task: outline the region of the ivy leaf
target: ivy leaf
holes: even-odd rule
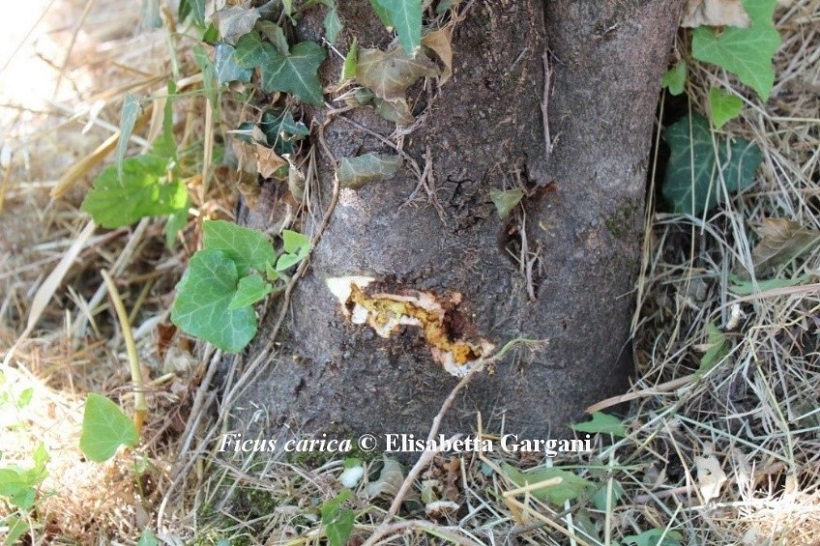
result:
[[[602,412],[597,412],[592,415],[592,419],[586,422],[574,424],[570,428],[579,432],[584,432],[594,434],[603,433],[607,433],[617,437],[626,437],[626,429],[620,420],[613,416]]]
[[[499,217],[502,219],[506,218],[518,204],[525,195],[521,189],[517,188],[509,190],[503,191],[492,189],[494,190],[490,190],[490,197],[496,207]]]
[[[215,45],[214,64],[215,75],[219,86],[234,81],[244,82],[246,83],[250,81],[253,71],[250,69],[239,66],[234,56],[235,48],[230,44],[223,42],[219,42]]]
[[[232,299],[229,304],[228,309],[232,310],[244,307],[248,307],[265,298],[272,290],[272,285],[264,281],[260,275],[249,275],[239,280],[237,289]]]
[[[301,42],[293,47],[289,54],[285,55],[275,50],[270,46],[271,54],[261,65],[261,77],[263,90],[267,92],[278,91],[294,94],[305,102],[319,106],[324,103],[322,91],[322,86],[317,73],[320,66],[326,57],[326,52],[322,47],[313,42]]]
[[[679,546],[684,537],[680,532],[673,530],[668,530],[655,528],[636,535],[624,536],[624,543],[633,546]]]
[[[115,163],[117,167],[117,175],[120,182],[123,177],[123,164],[131,135],[141,109],[138,100],[130,93],[125,96],[122,108],[120,126],[120,135],[115,153]]]
[[[272,244],[264,234],[258,231],[221,220],[204,221],[203,228],[204,238],[203,245],[204,249],[222,251],[235,263],[238,275],[243,277],[249,274],[251,268],[259,272],[265,272],[267,264],[274,263],[276,256]]]
[[[334,6],[327,13],[323,21],[327,40],[332,45],[334,45],[338,36],[339,32],[341,32],[343,25]]]
[[[138,540],[136,546],[159,546],[158,540],[154,534],[150,529],[146,527],[143,531]]]
[[[222,38],[229,43],[236,43],[236,40],[252,31],[256,22],[260,17],[259,11],[255,8],[246,8],[238,6],[233,6],[217,10],[213,15],[213,19]]]
[[[403,165],[402,159],[397,155],[392,155],[369,153],[361,156],[351,158],[345,157],[340,160],[339,167],[336,174],[341,187],[359,189],[368,183],[385,179],[393,176]]]
[[[322,523],[325,527],[327,537],[329,546],[346,546],[354,525],[355,516],[355,512],[347,508],[343,508],[342,504],[351,494],[350,490],[342,490],[335,498],[325,502],[320,508]]]
[[[667,89],[670,94],[674,96],[677,96],[683,93],[687,74],[687,65],[685,61],[680,61],[672,68],[666,72],[662,78],[662,87]]]
[[[283,248],[284,252],[279,258],[276,264],[276,271],[284,271],[297,264],[309,255],[311,247],[310,239],[306,235],[290,230],[283,230],[282,234],[283,240]]]
[[[257,323],[254,310],[249,306],[231,310],[230,305],[236,294],[239,277],[237,265],[228,254],[220,250],[204,249],[194,254],[189,263],[188,268],[176,287],[177,295],[173,308],[171,318],[173,323],[188,334],[204,339],[226,352],[235,353],[243,349],[255,335],[257,330]]]
[[[286,55],[289,50],[287,39],[282,28],[278,25],[270,21],[262,21],[257,24],[257,27],[262,34],[268,39],[281,54]]]
[[[276,108],[263,114],[260,122],[259,127],[265,135],[265,144],[273,148],[280,155],[291,153],[295,152],[295,143],[300,140],[309,135],[309,130],[304,123],[294,121],[291,112]]]
[[[258,32],[254,31],[243,36],[237,41],[234,53],[234,60],[239,67],[247,69],[252,69],[262,64],[275,50],[274,46],[267,42],[263,42]]]
[[[719,32],[707,27],[699,27],[694,29],[692,41],[692,54],[696,59],[715,64],[737,75],[741,82],[752,87],[763,101],[768,100],[774,81],[772,58],[781,43],[780,37],[772,22],[776,0],[744,0],[742,5],[752,21],[750,28],[728,27]]]
[[[122,411],[119,406],[107,398],[98,394],[90,393],[87,398],[84,411],[80,447],[84,455],[90,460],[96,462],[103,462],[113,457],[120,445],[135,446],[139,441],[139,435],[133,422]]]
[[[708,120],[699,114],[686,116],[666,129],[663,136],[671,151],[662,188],[663,197],[672,205],[673,212],[698,215],[715,207],[724,194],[714,182],[720,180],[718,168],[722,174],[726,192],[734,192],[749,188],[754,182],[754,175],[762,160],[762,154],[755,144],[740,138],[732,140],[717,138],[716,145],[718,152],[716,157]]]
[[[301,257],[306,257],[310,250],[311,246],[310,239],[305,235],[295,231],[289,230],[283,230],[282,234],[283,242],[283,250],[288,253],[298,254]]]
[[[438,75],[438,68],[432,61],[419,51],[413,58],[409,57],[400,48],[393,48],[386,52],[376,49],[363,48],[359,52],[356,76],[359,82],[373,91],[376,96],[385,100],[393,100],[405,98],[406,89],[421,77]]]
[[[555,467],[539,469],[535,471],[524,473],[504,462],[502,468],[507,477],[517,485],[522,487],[529,484],[537,484],[555,478],[561,478],[562,482],[556,485],[533,490],[530,494],[538,499],[548,501],[556,506],[563,506],[565,502],[579,497],[588,488],[593,487],[592,483],[579,477],[571,472]]]
[[[388,15],[390,22],[397,32],[400,42],[403,48],[408,55],[413,55],[421,40],[421,31],[422,15],[421,0],[374,0]]]
[[[720,129],[729,121],[739,115],[743,105],[742,100],[737,97],[718,88],[711,87],[708,98],[709,104],[710,117],[716,129]]]
[[[114,228],[129,225],[144,217],[168,215],[186,206],[188,197],[186,186],[178,180],[163,183],[163,179],[166,175],[167,160],[150,156],[142,155],[124,160],[122,181],[118,180],[116,168],[111,166],[102,171],[94,182],[94,187],[88,194],[82,204],[82,210],[90,214],[96,223],[107,228]]]
[[[376,113],[385,119],[404,126],[411,124],[414,118],[407,102],[404,98],[389,101],[378,98],[373,98],[372,100]]]
[[[178,11],[180,21],[184,21],[188,15],[192,15],[195,23],[200,27],[204,27],[205,23],[205,0],[180,0]]]

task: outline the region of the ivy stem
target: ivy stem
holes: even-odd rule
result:
[[[134,390],[135,406],[134,423],[139,433],[147,413],[147,409],[141,372],[135,344],[127,313],[117,288],[107,270],[103,269],[101,273],[115,309],[121,328],[127,351]]]

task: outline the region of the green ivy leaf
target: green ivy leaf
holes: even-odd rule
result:
[[[166,174],[167,160],[143,155],[127,159],[123,163],[123,181],[118,180],[116,168],[111,166],[102,171],[94,182],[94,186],[83,202],[81,209],[90,214],[96,223],[107,228],[114,228],[129,225],[144,217],[168,215],[186,206],[188,197],[186,186],[178,180],[162,182]]]
[[[584,432],[594,434],[603,433],[612,435],[616,437],[625,437],[627,433],[626,429],[620,420],[615,417],[602,412],[595,412],[590,421],[574,424],[570,428],[579,432]]]
[[[285,271],[290,268],[299,263],[300,259],[298,255],[294,254],[284,253],[278,257],[276,265],[276,271],[279,272]]]
[[[296,149],[296,142],[309,135],[309,130],[304,123],[294,121],[293,117],[290,111],[284,111],[279,108],[263,113],[259,127],[266,136],[264,144],[269,147],[272,147],[278,155],[293,153]]]
[[[262,87],[266,92],[279,91],[293,94],[306,102],[320,107],[324,102],[321,83],[318,76],[318,70],[326,57],[326,51],[320,46],[313,42],[302,42],[295,45],[286,56],[267,44],[270,48],[270,55],[261,65],[261,75]]]
[[[347,543],[353,528],[355,517],[355,512],[347,508],[343,508],[341,505],[352,493],[347,489],[340,492],[335,498],[325,502],[320,509],[323,524],[325,528],[329,546],[345,546]]]
[[[252,69],[264,63],[275,51],[274,46],[269,43],[264,42],[257,31],[253,31],[239,38],[236,44],[234,54],[234,60],[239,67],[246,69]]]
[[[708,95],[710,117],[716,129],[720,129],[729,121],[739,115],[743,105],[743,103],[741,99],[718,88],[712,87]]]
[[[121,181],[123,177],[123,164],[133,129],[141,109],[138,101],[131,93],[125,95],[121,113],[120,130],[120,135],[115,153],[115,162],[117,169],[118,179]]]
[[[205,21],[205,0],[180,0],[178,11],[178,14],[180,21],[184,21],[191,14],[195,23],[200,27],[204,27]]]
[[[305,235],[295,231],[289,230],[283,230],[282,234],[284,251],[288,253],[296,254],[302,258],[307,256],[311,248],[310,238]]]
[[[260,21],[256,25],[262,35],[268,39],[281,54],[287,55],[289,51],[289,46],[283,30],[280,26],[270,21]]]
[[[145,528],[142,533],[137,543],[137,546],[160,546],[157,538],[154,534],[149,528]]]
[[[592,496],[592,504],[600,511],[605,512],[609,509],[611,509],[613,505],[617,505],[618,501],[623,497],[625,490],[619,481],[613,480],[611,488],[608,487],[606,483],[597,490]],[[607,501],[609,496],[609,503]]]
[[[742,4],[751,21],[749,28],[729,27],[719,31],[703,26],[694,29],[692,41],[692,55],[699,60],[715,64],[737,75],[741,82],[753,88],[763,101],[767,101],[774,83],[774,74],[772,58],[781,43],[780,37],[772,22],[776,0],[743,0]]]
[[[358,189],[371,182],[383,180],[392,177],[402,167],[403,162],[400,156],[383,154],[370,153],[355,157],[345,157],[340,160],[337,175],[340,186],[345,188]]]
[[[533,490],[530,494],[536,498],[548,501],[556,506],[563,506],[566,501],[577,498],[588,488],[593,487],[592,483],[572,473],[556,467],[544,468],[525,473],[520,471],[505,462],[501,467],[509,479],[519,486],[524,486],[530,484],[536,484],[557,477],[563,479],[560,484],[539,489]]]
[[[95,462],[103,462],[113,457],[120,445],[134,447],[139,441],[139,435],[133,422],[122,411],[117,404],[105,397],[91,392],[87,398],[84,412],[80,445],[81,450],[88,459]]]
[[[624,543],[634,546],[679,546],[684,538],[679,531],[659,529],[655,528],[641,533],[637,535],[624,536]]]
[[[229,304],[228,309],[232,310],[244,307],[248,307],[265,298],[272,290],[272,285],[264,281],[260,275],[249,275],[239,280],[237,290]]]
[[[217,82],[220,86],[226,83],[237,81],[246,83],[250,81],[253,70],[239,66],[234,56],[235,48],[229,44],[224,42],[220,42],[215,45],[214,62],[214,69]]]
[[[398,35],[401,44],[407,54],[412,56],[419,45],[421,41],[421,31],[422,15],[421,0],[375,0],[378,5],[389,15],[389,21],[395,29]]]
[[[516,188],[504,191],[496,190],[490,190],[490,197],[496,207],[499,217],[502,219],[506,218],[519,203],[525,194],[521,189]]]
[[[223,251],[234,263],[239,277],[243,277],[249,274],[251,269],[261,272],[265,271],[267,265],[275,261],[276,255],[272,244],[264,234],[258,231],[221,220],[204,221],[203,228],[204,239],[203,244],[203,249]]]
[[[241,351],[251,340],[257,332],[257,323],[254,311],[250,306],[230,310],[230,305],[236,293],[239,277],[236,264],[228,254],[219,250],[205,249],[194,254],[189,263],[188,268],[177,286],[177,297],[174,303],[171,318],[173,323],[187,333],[206,340],[226,352],[235,353]]]
[[[717,138],[716,145],[718,152],[716,157],[709,121],[698,113],[683,118],[666,129],[663,136],[671,151],[662,188],[663,197],[672,205],[673,212],[698,215],[715,207],[724,195],[715,182],[720,180],[718,166],[722,173],[726,192],[734,192],[748,188],[754,183],[755,173],[762,160],[762,153],[753,143],[741,138],[732,140]]]
[[[667,89],[670,94],[674,96],[677,96],[683,93],[685,87],[685,83],[687,75],[687,66],[685,61],[680,61],[672,68],[666,72],[662,78],[662,87]]]
[[[42,442],[39,442],[33,454],[34,464],[32,468],[25,469],[16,465],[10,465],[0,468],[0,497],[6,497],[10,504],[26,511],[30,510],[34,505],[37,486],[43,482],[48,475],[45,466],[50,459]]]
[[[327,13],[323,21],[327,40],[331,45],[335,44],[339,33],[343,29],[343,25],[338,15],[337,10],[334,5]]]

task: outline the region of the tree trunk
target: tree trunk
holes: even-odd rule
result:
[[[633,285],[639,262],[647,164],[659,85],[679,16],[677,0],[491,1],[477,2],[453,33],[454,75],[439,91],[411,88],[417,111],[427,107],[423,122],[403,141],[403,150],[430,174],[427,185],[440,207],[434,205],[423,188],[412,205],[404,205],[419,182],[407,165],[392,179],[367,185],[357,191],[345,190],[312,257],[310,268],[295,289],[282,341],[267,368],[244,397],[265,410],[269,437],[286,430],[344,435],[396,433],[425,434],[441,404],[458,380],[437,361],[459,354],[462,360],[475,359],[490,343],[498,348],[514,338],[545,340],[540,350],[517,350],[472,380],[446,418],[441,432],[471,432],[481,411],[484,429],[543,438],[565,434],[564,425],[580,418],[584,407],[624,389],[631,365],[629,338]],[[381,337],[370,325],[350,323],[355,298],[376,299],[381,294],[418,297],[420,291],[434,296],[442,310],[445,349],[431,350],[436,334],[411,325],[397,327],[390,337]],[[337,118],[325,130],[328,148],[337,158],[370,152],[396,153],[371,133],[389,136],[395,126],[377,117],[369,107],[345,114],[362,127]],[[353,27],[361,46],[385,46],[385,36],[365,0],[338,3],[348,27]],[[314,234],[332,193],[333,165],[321,152],[320,192],[314,192],[304,231]],[[327,278],[364,276],[376,279],[343,306],[327,287]],[[520,207],[501,220],[489,192],[520,186],[528,191]],[[542,102],[548,102],[548,132],[543,121]],[[551,75],[545,83],[545,59],[548,50]],[[326,77],[337,77],[337,66],[331,66]]]

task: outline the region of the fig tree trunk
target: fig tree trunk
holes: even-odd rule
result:
[[[678,0],[579,0],[575,1],[493,0],[476,2],[453,31],[453,77],[438,90],[433,81],[410,88],[408,96],[419,121],[401,141],[403,152],[418,164],[425,184],[421,186],[407,159],[393,178],[342,191],[304,277],[297,283],[275,353],[239,405],[264,410],[268,436],[322,432],[340,435],[399,433],[426,434],[440,406],[471,362],[518,337],[545,341],[538,350],[518,350],[472,379],[444,420],[443,433],[472,431],[480,410],[484,429],[541,438],[566,434],[565,424],[581,417],[585,406],[624,390],[632,362],[628,345],[635,276],[639,267],[647,168],[656,104],[678,18]],[[385,141],[396,127],[366,106],[334,118],[324,130],[327,150],[319,145],[319,189],[311,193],[303,230],[314,234],[331,199],[335,171],[327,152],[339,158],[367,153],[396,154]],[[337,3],[346,26],[344,40],[357,35],[360,46],[384,48],[390,39],[365,0]],[[525,194],[520,203],[502,220],[492,193],[517,188]],[[317,38],[321,18],[300,27],[306,38]],[[326,82],[339,77],[338,61],[327,62]],[[327,280],[353,277],[369,279],[337,284],[335,296]],[[272,320],[267,320],[258,337],[269,337]],[[313,117],[321,122],[325,113],[315,109]]]

